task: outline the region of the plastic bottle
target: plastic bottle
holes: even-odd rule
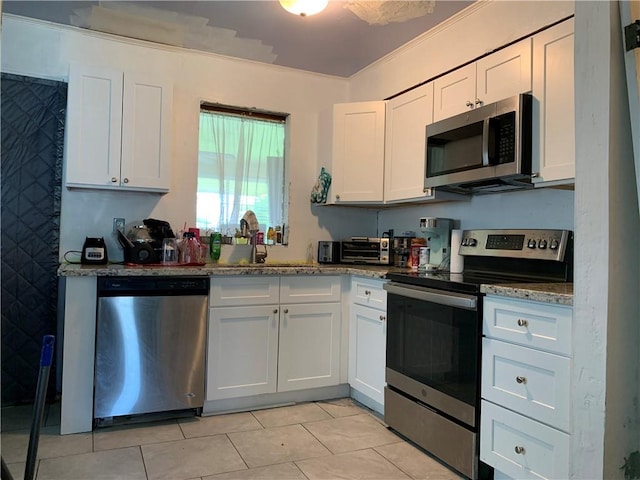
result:
[[[195,236],[195,232],[183,232],[183,240],[180,246],[180,263],[187,264],[198,263],[200,259],[199,260],[200,245]]]
[[[274,227],[269,227],[267,233],[267,244],[272,245],[275,243],[275,232],[273,228]]]
[[[214,232],[210,237],[209,250],[210,256],[213,261],[219,260],[221,252],[222,235],[218,232]]]

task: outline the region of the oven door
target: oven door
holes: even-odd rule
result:
[[[462,294],[393,282],[389,282],[384,287],[387,291],[387,318],[386,381],[391,388],[443,414],[467,425],[474,431],[477,426],[476,413],[478,409],[481,329],[481,303],[477,295]]]

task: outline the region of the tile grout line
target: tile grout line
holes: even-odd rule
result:
[[[234,443],[228,433],[223,434],[225,435],[227,439],[238,455],[239,457],[247,468],[249,470],[251,470],[251,468],[240,452],[237,447]],[[229,433],[233,433],[235,432],[231,432]]]

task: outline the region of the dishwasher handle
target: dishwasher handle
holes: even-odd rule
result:
[[[470,310],[477,310],[477,304],[478,300],[476,296],[457,293],[441,290],[437,290],[424,287],[402,284],[395,282],[388,282],[382,286],[388,293],[411,298],[422,301],[448,306]]]

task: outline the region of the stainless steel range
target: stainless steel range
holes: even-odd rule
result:
[[[385,422],[392,428],[469,478],[481,478],[491,468],[479,462],[480,375],[482,324],[482,296],[479,285],[530,282],[572,282],[573,233],[565,230],[464,230],[459,251],[464,257],[465,268],[463,274],[409,272],[387,274],[387,327],[385,409]]]

